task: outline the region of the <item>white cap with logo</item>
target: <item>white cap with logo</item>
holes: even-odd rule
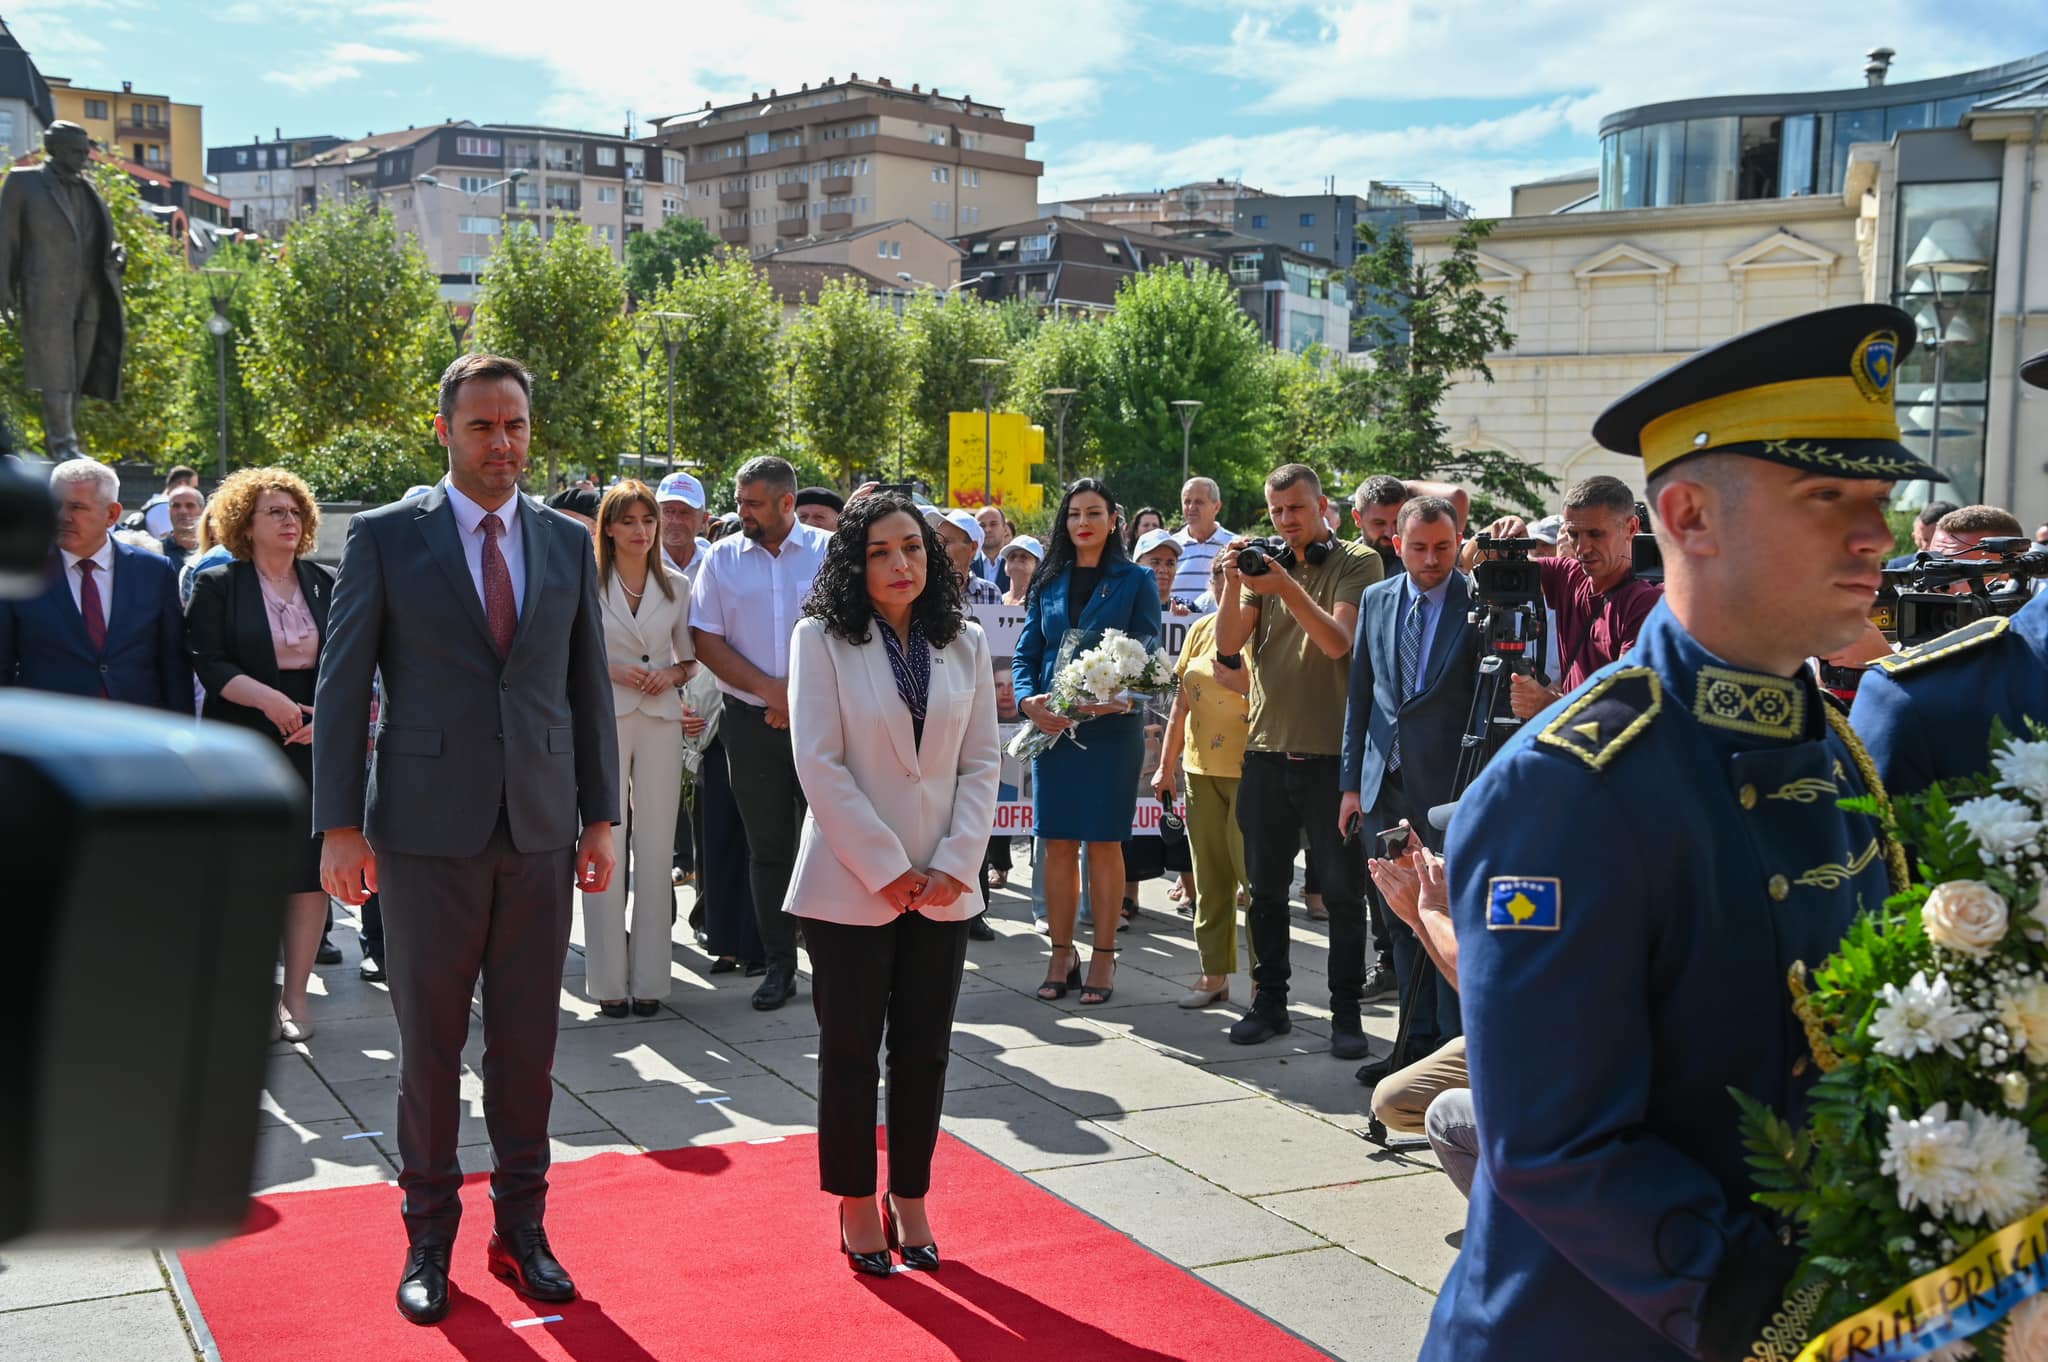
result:
[[[925,509],[925,518],[936,527],[937,522],[943,521],[952,524],[968,536],[977,550],[983,545],[985,532],[974,514],[961,508],[940,508],[935,506]]]
[[[662,479],[657,490],[657,502],[681,502],[695,509],[703,509],[705,505],[705,495],[701,482],[688,472],[678,471],[670,474]]]
[[[1172,532],[1162,528],[1156,528],[1147,532],[1138,539],[1132,551],[1132,558],[1138,559],[1163,546],[1172,547],[1178,557],[1180,547]]]

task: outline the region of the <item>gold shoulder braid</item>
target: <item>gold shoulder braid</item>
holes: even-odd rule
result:
[[[1846,717],[1829,707],[1824,711],[1829,725],[1847,748],[1868,792],[1874,799],[1880,812],[1880,832],[1892,893],[1903,892],[1910,882],[1910,872],[1904,849],[1884,828],[1890,814],[1889,797],[1873,760]]]
[[[1793,1010],[1806,1035],[1813,1060],[1822,1073],[1832,1072],[1842,1061],[1842,1056],[1833,1046],[1825,1026],[1809,996],[1806,967],[1803,961],[1795,961],[1787,974],[1787,986],[1794,1000]],[[1803,1063],[1794,1067],[1795,1075]]]
[[[1795,1362],[1814,1328],[1817,1310],[1825,1292],[1823,1284],[1815,1283],[1785,1297],[1758,1339],[1750,1347],[1744,1362]]]

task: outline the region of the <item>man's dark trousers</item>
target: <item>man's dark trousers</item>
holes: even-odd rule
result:
[[[702,812],[704,839],[700,847],[698,893],[705,906],[706,947],[714,956],[729,956],[748,965],[766,959],[750,891],[750,854],[745,826],[734,796],[727,750],[720,735],[706,747],[701,764],[697,803]]]
[[[765,709],[726,695],[723,703],[720,735],[729,759],[734,794],[746,832],[754,910],[768,965],[782,965],[793,982],[797,967],[797,922],[782,909],[794,865],[807,804],[795,769],[790,730],[769,727]]]
[[[495,1155],[491,1187],[496,1223],[505,1226],[540,1223],[544,1217],[550,1152],[547,1130],[552,1097],[551,1071],[558,1028],[558,1001],[570,932],[574,845],[532,854],[516,851],[502,811],[483,854],[476,857],[415,856],[385,851],[377,855],[381,891],[414,910],[390,913],[384,924],[390,952],[385,963],[402,1044],[397,1127],[405,1221],[411,1243],[451,1243],[460,1217],[458,1147],[460,1058],[468,1032],[471,995],[480,976],[483,990],[485,1121]]]
[[[1246,753],[1237,807],[1250,885],[1248,924],[1255,961],[1253,976],[1257,991],[1284,1001],[1290,979],[1288,909],[1294,859],[1306,828],[1310,864],[1315,868],[1329,915],[1329,958],[1330,1004],[1334,1013],[1356,1013],[1360,1002],[1364,969],[1365,919],[1362,893],[1363,861],[1358,844],[1345,845],[1337,826],[1339,762],[1338,756],[1301,756],[1255,751]]]
[[[1429,958],[1415,932],[1393,912],[1380,904],[1376,885],[1368,887],[1379,910],[1376,919],[1385,921],[1392,947],[1399,999],[1405,1004],[1418,970],[1424,973],[1408,1023],[1407,1061],[1418,1059],[1461,1031],[1457,993]],[[1377,830],[1395,828],[1405,817],[1421,841],[1440,852],[1441,834],[1427,824],[1427,810],[1414,808],[1403,786],[1399,767],[1385,773],[1377,805],[1371,815],[1374,825],[1364,830],[1367,837]]]

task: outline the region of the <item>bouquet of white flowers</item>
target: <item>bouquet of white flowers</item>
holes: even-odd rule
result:
[[[1076,719],[1076,725],[1052,735],[1027,722],[1005,748],[1011,756],[1025,762],[1049,750],[1064,737],[1085,748],[1074,735],[1078,724],[1096,716],[1078,713],[1084,706],[1107,705],[1139,695],[1164,694],[1173,690],[1176,680],[1173,660],[1161,647],[1148,653],[1141,642],[1114,628],[1100,632],[1071,630],[1063,637],[1048,707],[1056,714]]]
[[[1980,1358],[1992,1362],[2048,1362],[2048,1034],[2048,740],[2038,724],[2031,742],[1994,730],[1992,771],[1892,802],[1892,835],[1918,852],[1917,880],[1880,909],[1862,914],[1809,985],[1793,967],[1795,1006],[1823,1075],[1814,1087],[1805,1121],[1797,1128],[1736,1092],[1760,1202],[1792,1219],[1804,1258],[1766,1355],[1799,1359]],[[1876,800],[1845,804],[1878,813]]]

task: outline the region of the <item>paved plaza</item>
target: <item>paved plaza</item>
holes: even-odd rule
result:
[[[1168,904],[1163,880],[1146,884],[1142,918],[1124,937],[1115,997],[1105,1008],[1037,1001],[1048,945],[1030,926],[1030,870],[1021,856],[1009,888],[996,894],[996,943],[972,943],[957,1016],[945,1109],[946,1130],[1346,1362],[1407,1362],[1417,1354],[1436,1289],[1454,1259],[1465,1205],[1428,1153],[1392,1155],[1361,1139],[1365,1092],[1352,1077],[1356,1065],[1329,1057],[1325,933],[1294,909],[1294,1033],[1259,1047],[1231,1046],[1225,1032],[1252,992],[1242,968],[1231,984],[1232,1004],[1189,1013],[1174,1004],[1198,970],[1190,922]],[[678,923],[674,993],[654,1019],[610,1021],[584,995],[580,915],[562,996],[552,1126],[555,1159],[787,1136],[815,1129],[816,1029],[806,984],[793,1005],[764,1015],[749,1006],[756,980],[705,974],[709,961]],[[274,1047],[261,1104],[254,1187],[268,1194],[395,1179],[394,1115],[398,1040],[385,988],[359,980],[352,924],[336,923],[345,964],[316,971],[313,1041]],[[190,1318],[167,1255],[139,1249],[0,1253],[0,1357],[47,1362],[185,1362],[213,1355],[202,1321]],[[477,1076],[482,1029],[473,1026],[464,1079],[463,1168],[474,1173],[490,1165]],[[1382,1051],[1393,1038],[1394,1007],[1369,1006],[1364,1024]],[[817,1253],[836,1251],[820,1208]],[[827,1200],[811,1185],[790,1188],[792,1198]],[[934,1222],[945,1243],[945,1208],[934,1200]],[[391,1309],[388,1294],[349,1307]],[[557,1245],[573,1273],[578,1245]],[[108,1094],[108,1119],[119,1119],[120,1094]]]

